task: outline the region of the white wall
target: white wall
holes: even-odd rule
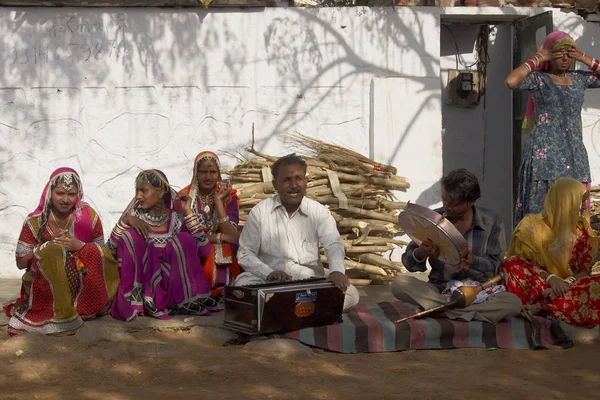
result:
[[[70,165],[82,173],[86,198],[100,212],[107,234],[133,194],[133,179],[141,168],[160,167],[179,188],[190,182],[192,161],[197,152],[207,149],[223,154],[239,152],[250,143],[250,124],[255,123],[257,148],[275,155],[290,151],[279,140],[280,133],[294,129],[345,146],[397,166],[401,175],[409,177],[414,187],[399,197],[433,205],[437,198],[435,184],[443,171],[440,68],[440,13],[460,13],[501,15],[540,13],[542,9],[411,8],[388,8],[303,9],[283,8],[237,10],[137,9],[2,8],[0,24],[0,194],[0,277],[20,277],[14,265],[14,249],[23,219],[35,206],[48,176],[58,166]],[[598,27],[575,16],[554,10],[557,27],[573,32],[586,52],[594,53]],[[599,177],[600,160],[592,136],[600,105],[600,92],[588,97],[584,114],[585,136],[595,177]],[[236,160],[225,155],[223,162],[230,167]],[[492,168],[511,168],[500,163]]]
[[[193,158],[201,150],[210,149],[222,154],[235,154],[249,144],[251,123],[255,123],[257,149],[276,155],[290,151],[278,140],[279,133],[294,129],[371,154],[371,90],[374,78],[402,77],[410,88],[425,82],[426,89],[439,97],[438,88],[429,82],[438,77],[439,9],[383,8],[310,9],[284,8],[215,11],[209,10],[128,9],[3,8],[0,17],[0,122],[0,220],[0,276],[20,276],[14,265],[14,249],[23,219],[36,205],[44,184],[55,167],[69,165],[81,172],[87,200],[100,212],[107,234],[133,194],[133,179],[140,169],[154,167],[162,169],[179,188],[189,183]],[[418,180],[424,171],[407,160],[395,160],[402,175]],[[439,141],[422,141],[441,166]],[[440,124],[436,122],[426,136],[439,137]],[[435,172],[427,175],[429,182],[438,178],[440,167],[432,167]],[[385,146],[394,149],[396,138],[388,137]],[[223,162],[232,167],[235,159],[225,156]],[[439,118],[437,104],[427,110]]]
[[[458,168],[465,168],[474,173],[480,182],[482,197],[477,204],[497,212],[506,227],[508,241],[512,224],[512,169],[510,168],[512,160],[512,93],[503,84],[504,79],[512,69],[512,61],[510,56],[512,49],[512,27],[508,25],[497,25],[490,33],[488,44],[489,63],[487,67],[487,78],[486,91],[476,108],[462,108],[446,103],[446,89],[448,82],[448,69],[457,69],[456,55],[458,46],[459,61],[458,69],[463,70],[469,69],[474,71],[477,69],[475,53],[476,40],[481,25],[461,25],[453,24],[441,29],[440,51],[441,85],[444,90],[444,98],[442,102],[443,150],[443,170],[444,174]],[[450,28],[454,36],[449,33]]]

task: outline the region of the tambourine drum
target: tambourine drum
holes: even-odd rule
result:
[[[399,214],[399,224],[403,230],[416,244],[420,245],[422,242],[429,241],[440,249],[439,260],[449,265],[458,265],[462,257],[468,248],[468,244],[460,232],[455,228],[453,224],[442,215],[430,209],[420,205],[408,203],[404,210]]]

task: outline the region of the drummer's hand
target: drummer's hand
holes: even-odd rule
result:
[[[456,272],[468,271],[470,268],[472,264],[472,250],[470,246],[469,246],[466,251],[461,260],[461,261],[456,270]]]
[[[440,251],[438,247],[434,245],[429,241],[423,241],[418,248],[414,250],[416,254],[416,256],[419,260],[427,258],[439,258]]]
[[[267,281],[272,282],[281,282],[288,281],[292,279],[290,275],[283,271],[272,271],[267,277]]]

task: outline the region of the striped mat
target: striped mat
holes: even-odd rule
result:
[[[445,318],[429,318],[415,319],[395,325],[393,321],[413,313],[413,308],[400,301],[391,302],[367,303],[361,302],[351,311],[343,316],[343,322],[333,325],[302,329],[276,336],[291,338],[308,345],[342,353],[364,353],[398,351],[413,349],[495,348],[512,349],[533,349],[544,348],[549,349],[568,348],[574,345],[572,340],[565,334],[557,320],[537,316],[526,319],[521,317],[508,319],[497,324],[473,321],[469,322],[452,320]]]

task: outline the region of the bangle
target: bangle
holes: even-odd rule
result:
[[[553,277],[556,277],[556,275],[552,274],[548,274],[545,280],[545,281],[548,285],[550,279]]]
[[[581,56],[582,60],[583,60],[583,59],[586,55],[586,53],[584,52],[582,52],[582,58]]]
[[[568,285],[569,283],[569,285],[573,283],[576,279],[574,276],[570,276],[564,279],[564,280]]]
[[[427,257],[426,257],[422,259],[418,259],[415,254],[415,251],[413,251],[412,256],[414,260],[418,263],[424,263],[427,259]]]
[[[219,224],[224,223],[229,221],[229,216],[225,216],[224,218],[217,219],[217,223]]]
[[[530,74],[532,71],[532,69],[530,65],[529,64],[530,61],[526,62],[521,65],[524,66],[528,71]]]
[[[592,62],[591,69],[596,72],[598,71],[598,68],[600,63],[597,59],[593,58],[592,57]]]
[[[538,53],[537,52],[534,56],[534,57],[538,63],[538,64],[544,62],[544,56],[542,54]],[[539,61],[538,59],[539,56]]]
[[[222,243],[221,238],[222,234],[221,233],[217,233],[216,237],[217,243],[217,244],[221,244]]]

